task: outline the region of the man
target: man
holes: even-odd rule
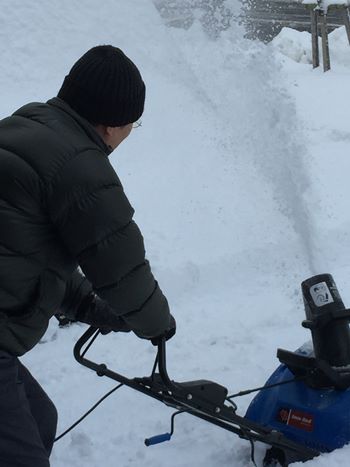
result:
[[[47,467],[56,431],[56,409],[43,390],[17,358],[35,346],[47,328],[49,319],[59,311],[71,318],[108,330],[133,330],[139,337],[153,340],[163,336],[170,338],[175,334],[176,324],[169,312],[168,304],[152,274],[145,252],[141,234],[133,219],[133,210],[125,195],[121,184],[107,157],[130,133],[134,124],[144,112],[145,87],[138,69],[121,50],[111,46],[98,46],[90,50],[77,61],[64,81],[57,97],[45,103],[28,104],[0,122],[0,393],[0,467]]]

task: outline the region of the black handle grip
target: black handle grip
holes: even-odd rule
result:
[[[73,351],[74,356],[75,358],[79,363],[84,365],[84,351],[82,354],[82,349],[85,344],[91,339],[94,334],[98,335],[99,331],[96,327],[90,326],[78,340],[75,345]]]

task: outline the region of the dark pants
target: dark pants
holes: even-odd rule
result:
[[[0,351],[0,467],[49,467],[49,458],[55,437],[57,424],[57,412],[55,406],[38,383],[16,357],[10,355],[4,351]]]

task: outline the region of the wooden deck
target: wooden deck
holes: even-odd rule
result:
[[[301,3],[301,0],[242,0],[242,11],[238,18],[227,16],[223,26],[222,22],[219,27],[228,27],[230,21],[238,21],[244,23],[247,31],[247,36],[251,38],[257,38],[267,42],[277,35],[283,27],[290,27],[301,30],[311,31],[310,11]],[[216,8],[220,12],[225,0],[152,0],[160,13],[167,25],[174,27],[180,27],[189,28],[194,19],[193,7],[200,8],[204,16],[207,15],[209,22],[213,23],[211,15],[215,15]],[[329,31],[343,24],[340,15],[333,12],[328,16]]]
[[[246,26],[248,36],[254,38],[258,38],[265,41],[269,41],[278,34],[283,27],[290,27],[298,30],[311,32],[310,12],[300,1],[286,0],[244,0],[242,19]],[[342,19],[338,12],[331,11],[328,17],[328,23],[330,31],[343,24]]]

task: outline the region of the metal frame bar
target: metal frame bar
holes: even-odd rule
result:
[[[308,460],[319,455],[319,452],[296,443],[288,439],[281,433],[258,424],[236,414],[232,406],[223,405],[218,412],[198,408],[201,404],[201,400],[196,400],[195,396],[188,398],[188,390],[180,384],[169,379],[166,366],[166,341],[162,339],[158,347],[159,374],[154,374],[150,377],[130,379],[107,368],[106,364],[98,364],[86,358],[85,355],[91,344],[96,338],[99,332],[98,328],[90,327],[78,340],[74,348],[74,358],[82,365],[96,372],[98,376],[106,376],[129,387],[170,406],[188,413],[235,434],[241,438],[250,441],[259,441],[282,451],[286,461],[284,465],[287,466],[291,462]],[[82,350],[85,344],[87,344],[87,350]]]

